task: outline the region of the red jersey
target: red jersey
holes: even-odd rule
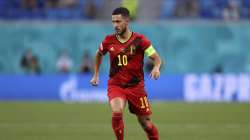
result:
[[[102,42],[99,48],[99,52],[104,55],[108,52],[109,52],[110,56],[110,75],[109,73],[110,78],[108,82],[108,85],[117,85],[123,87],[127,87],[134,86],[140,83],[140,84],[144,85],[144,77],[143,66],[144,52],[151,44],[151,42],[141,34],[133,32],[131,36],[127,42],[121,43],[117,38],[115,34],[109,35],[108,34]]]

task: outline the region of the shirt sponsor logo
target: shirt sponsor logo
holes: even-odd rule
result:
[[[111,52],[114,51],[114,47],[110,47],[112,48],[109,49]]]

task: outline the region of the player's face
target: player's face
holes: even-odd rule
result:
[[[123,15],[112,15],[112,23],[115,30],[115,32],[117,35],[121,35],[124,34],[124,33],[127,29],[128,24],[128,20],[125,18],[121,16]]]

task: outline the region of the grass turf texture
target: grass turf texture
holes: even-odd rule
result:
[[[0,140],[115,140],[111,127],[111,114],[108,104],[89,103],[77,104],[68,104],[53,102],[0,102]],[[159,129],[161,140],[249,140],[250,136],[250,104],[224,103],[176,103],[169,102],[165,103],[152,103],[153,113],[152,119]],[[126,110],[124,114],[125,124],[125,140],[146,140],[145,134],[138,124],[135,117]]]

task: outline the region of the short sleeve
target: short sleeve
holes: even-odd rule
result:
[[[141,46],[143,50],[145,50],[152,45],[151,44],[151,43],[149,39],[147,39],[143,34],[141,37],[140,47]]]
[[[108,44],[108,38],[106,37],[102,42],[99,47],[98,49],[101,54],[104,55],[107,53],[108,49],[107,50]]]

